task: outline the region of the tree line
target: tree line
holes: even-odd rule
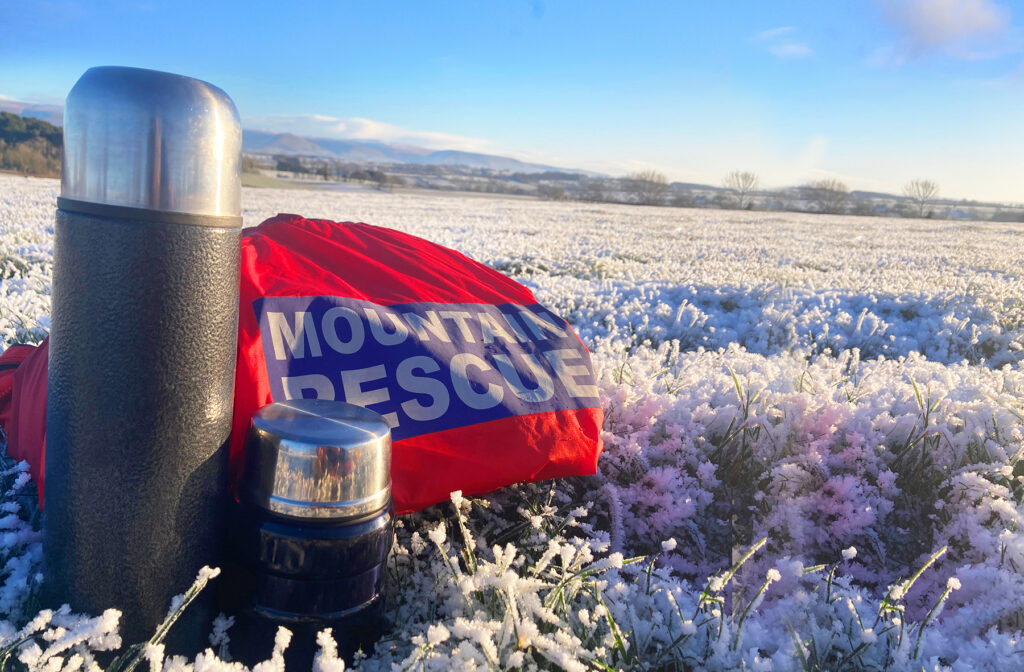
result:
[[[60,176],[62,144],[62,130],[58,127],[41,120],[23,117],[7,112],[0,112],[0,170],[12,171],[27,175],[54,177]]]
[[[673,193],[668,178],[662,173],[651,169],[630,174],[621,180],[621,194],[626,202],[652,206],[671,205],[691,206],[698,205],[695,198],[684,193]],[[825,214],[869,214],[861,208],[851,208],[851,191],[845,183],[837,179],[829,178],[810,182],[794,189],[795,197],[806,205],[806,209]],[[737,170],[727,174],[722,181],[722,188],[728,196],[713,205],[743,209],[752,209],[756,206],[755,195],[760,195],[762,199],[762,209],[801,209],[776,207],[776,192],[759,192],[760,180],[757,174],[750,171]],[[937,182],[925,179],[913,179],[905,184],[901,195],[912,205],[910,214],[919,217],[931,216],[940,192]],[[612,197],[596,200],[614,200]]]

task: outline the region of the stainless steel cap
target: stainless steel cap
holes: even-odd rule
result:
[[[377,413],[346,402],[301,399],[267,405],[254,414],[246,443],[245,464],[240,491],[243,500],[272,512],[298,518],[343,519],[368,516],[386,510],[391,504],[391,434],[387,422]]]
[[[240,175],[242,132],[236,106],[224,91],[206,82],[179,75],[136,68],[106,66],[89,69],[76,83],[65,102],[62,198],[85,202],[166,212],[237,217],[240,213]]]

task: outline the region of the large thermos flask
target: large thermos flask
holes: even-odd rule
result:
[[[172,597],[187,590],[202,565],[220,565],[227,494],[227,449],[232,411],[239,287],[241,127],[235,105],[222,90],[205,82],[173,74],[123,67],[95,67],[84,73],[65,100],[62,186],[56,216],[48,388],[44,542],[48,599],[93,614],[113,606],[122,610],[121,631],[127,645],[148,639],[165,616]],[[209,629],[202,603],[175,627],[178,641],[202,644]]]
[[[245,461],[234,522],[229,526],[229,562],[223,586],[233,594],[240,621],[231,637],[250,650],[236,653],[253,661],[269,657],[275,627],[284,625],[297,634],[291,645],[289,663],[308,668],[316,631],[331,626],[344,654],[361,647],[367,651],[384,625],[381,611],[387,557],[393,541],[393,517],[390,474],[391,438],[389,424],[376,412],[345,402],[301,399],[267,405],[254,415],[245,446]]]

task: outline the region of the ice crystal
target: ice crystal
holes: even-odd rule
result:
[[[807,668],[1000,670],[1020,667],[1024,591],[1024,483],[1019,466],[1024,450],[1024,286],[1019,273],[1019,229],[1005,224],[974,223],[967,246],[963,223],[757,213],[350,192],[247,190],[244,195],[247,226],[282,211],[389,226],[454,247],[530,286],[541,302],[568,319],[591,351],[605,413],[604,450],[596,477],[513,487],[488,495],[486,509],[457,493],[449,504],[400,520],[387,571],[400,589],[389,594],[387,612],[394,628],[359,665],[361,669],[803,669]],[[122,648],[114,609],[97,618],[59,610],[34,613],[42,566],[41,536],[27,464],[0,464],[0,658],[33,671],[99,671],[94,653]],[[38,342],[49,331],[55,181],[0,176],[0,342]],[[227,660],[227,623],[219,621],[209,650],[191,659],[165,655],[159,644],[140,649],[140,662],[155,672],[242,671]],[[317,671],[340,672],[342,662],[331,634],[320,633]],[[282,671],[289,636],[279,633],[271,659],[255,666],[259,672]],[[762,538],[767,543],[738,567],[739,560]]]

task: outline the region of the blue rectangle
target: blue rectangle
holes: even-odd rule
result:
[[[273,400],[278,401],[301,397],[345,400],[381,413],[391,425],[395,440],[513,416],[599,406],[598,393],[589,354],[566,322],[537,303],[529,306],[458,303],[412,303],[384,306],[367,301],[336,297],[265,297],[252,304],[259,322]]]

